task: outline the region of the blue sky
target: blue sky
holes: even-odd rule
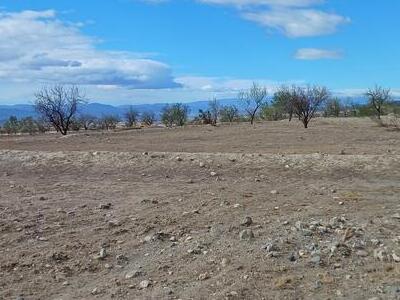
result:
[[[375,84],[391,87],[394,94],[400,94],[400,62],[399,57],[400,0],[369,1],[359,0],[153,0],[84,0],[2,0],[0,6],[0,104],[32,102],[34,92],[43,85],[58,82],[69,84],[80,84],[91,101],[117,104],[205,100],[212,98],[231,98],[255,81],[267,86],[272,94],[277,85],[293,83],[325,85],[339,95],[357,95]]]

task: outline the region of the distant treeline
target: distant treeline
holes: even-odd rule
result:
[[[134,128],[150,126],[160,122],[167,127],[183,126],[187,124],[203,124],[216,125],[220,123],[247,122],[253,123],[260,120],[275,121],[296,118],[307,128],[312,118],[317,117],[371,117],[383,126],[400,127],[400,102],[394,101],[389,90],[378,86],[365,92],[368,102],[364,104],[355,103],[350,99],[340,99],[332,96],[327,88],[319,86],[311,86],[303,87],[299,86],[281,87],[270,98],[266,88],[254,83],[250,89],[240,92],[238,96],[240,106],[232,105],[221,105],[217,99],[210,101],[206,109],[200,109],[195,117],[189,117],[190,109],[188,105],[180,103],[166,104],[158,116],[152,111],[139,113],[133,106],[127,108],[123,116],[107,114],[99,118],[87,113],[83,114],[78,113],[78,107],[86,102],[80,91],[79,87],[58,85],[40,90],[35,96],[35,108],[40,118],[27,117],[20,119],[14,116],[9,118],[0,129],[2,134],[30,134],[43,133],[54,130],[64,135],[71,131],[88,130],[112,130],[118,128]],[[384,120],[380,117],[390,115],[390,121]]]

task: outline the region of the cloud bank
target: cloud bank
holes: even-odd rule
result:
[[[95,48],[98,41],[81,33],[79,26],[65,23],[58,19],[55,11],[51,10],[45,11],[25,11],[14,13],[0,12],[0,80],[4,81],[24,83],[45,83],[58,82],[70,84],[122,86],[129,89],[159,89],[180,87],[179,83],[175,82],[169,66],[165,64],[151,59],[139,58],[135,53],[103,51]]]

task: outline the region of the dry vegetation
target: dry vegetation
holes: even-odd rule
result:
[[[189,126],[181,128],[79,133],[66,136],[51,134],[35,136],[0,136],[0,299],[361,299],[400,299],[400,145],[398,132],[379,127],[368,119],[334,119],[313,119],[310,128],[302,130],[297,120],[257,123],[254,127],[244,124],[217,126]]]

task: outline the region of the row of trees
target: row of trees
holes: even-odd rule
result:
[[[369,101],[367,105],[345,105],[337,98],[332,98],[328,88],[320,86],[283,86],[274,93],[271,101],[268,101],[268,92],[266,88],[254,83],[251,88],[238,94],[238,99],[242,103],[240,111],[235,105],[221,106],[216,99],[210,101],[207,110],[200,110],[198,116],[194,118],[193,123],[215,125],[219,122],[249,121],[252,125],[258,118],[270,120],[292,119],[294,117],[301,121],[304,127],[308,128],[310,121],[319,113],[325,116],[352,116],[375,115],[378,120],[387,112],[389,107],[393,107],[390,90],[378,86],[365,92]],[[10,134],[20,132],[28,133],[45,132],[50,126],[65,136],[70,130],[107,129],[114,129],[121,120],[118,116],[108,115],[98,118],[85,114],[78,114],[78,107],[86,102],[85,97],[77,86],[69,86],[58,85],[48,88],[44,88],[35,94],[35,108],[40,116],[40,121],[29,118],[18,120],[13,116],[4,124],[3,131]],[[182,126],[188,123],[189,117],[189,107],[181,103],[168,104],[163,108],[160,118],[162,123],[167,127]],[[155,114],[151,112],[145,112],[141,114],[131,107],[126,112],[124,116],[126,127],[133,127],[139,123],[150,126],[157,120]]]

